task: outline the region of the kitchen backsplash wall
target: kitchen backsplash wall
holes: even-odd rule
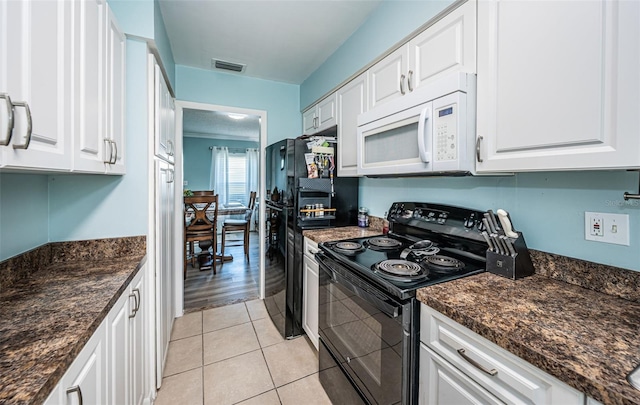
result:
[[[622,193],[637,191],[639,173],[622,171],[578,172],[555,172],[521,173],[512,176],[455,178],[451,177],[386,179],[363,178],[360,182],[360,204],[368,207],[371,215],[382,216],[394,201],[424,201],[464,206],[481,210],[503,208],[510,213],[516,230],[523,232],[528,246],[533,249],[594,262],[640,271],[640,241],[636,236],[640,230],[640,201],[624,201]],[[625,246],[587,241],[584,237],[584,211],[628,214],[630,227],[630,246]]]

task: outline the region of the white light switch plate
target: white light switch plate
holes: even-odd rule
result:
[[[616,244],[629,246],[629,218],[627,214],[618,214],[589,212],[585,212],[585,239],[593,241]]]

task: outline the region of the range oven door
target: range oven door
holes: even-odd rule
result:
[[[417,404],[416,368],[417,364],[417,337],[413,329],[418,313],[415,299],[402,302],[384,293],[325,255],[317,254],[316,258],[320,266],[319,311],[320,361],[320,381],[333,403],[345,403],[345,398],[357,391],[369,404]],[[350,391],[347,384],[339,384],[340,379],[349,381],[352,386]]]

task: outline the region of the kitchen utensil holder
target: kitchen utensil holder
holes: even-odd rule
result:
[[[518,232],[518,237],[513,243],[515,255],[503,254],[493,251],[487,250],[486,255],[486,268],[488,272],[504,277],[516,280],[534,274],[534,267],[522,232]]]

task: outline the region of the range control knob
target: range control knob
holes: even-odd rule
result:
[[[468,218],[465,218],[464,223],[464,227],[467,228],[473,228],[476,222],[476,215],[475,213],[471,213]]]

